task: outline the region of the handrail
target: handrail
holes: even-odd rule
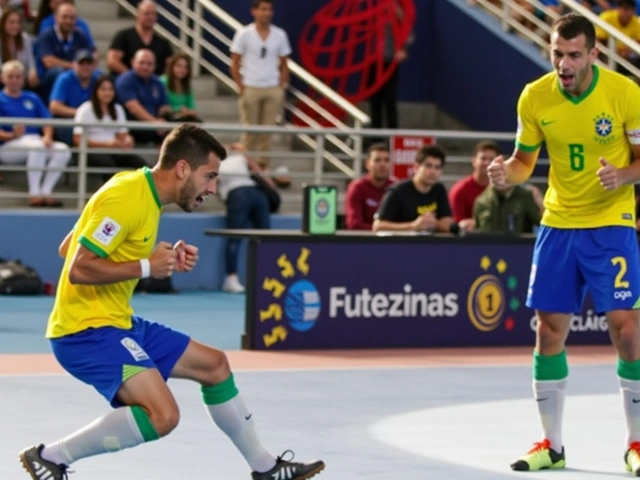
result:
[[[329,158],[338,163],[345,155],[325,151],[323,145],[333,136],[364,138],[371,137],[389,137],[394,135],[424,137],[429,136],[435,137],[439,140],[471,140],[492,139],[498,141],[514,141],[515,133],[468,131],[369,129],[346,128],[348,129],[330,128],[296,127],[292,125],[282,126],[245,126],[238,124],[203,123],[199,126],[213,134],[222,133],[268,133],[284,135],[296,135],[309,145],[314,152],[300,155],[314,161],[313,168],[308,172],[291,174],[292,178],[312,178],[315,182],[334,181],[345,178],[345,172],[329,173],[322,171],[323,161]],[[78,166],[61,168],[61,172],[78,173],[78,186],[76,193],[56,192],[51,196],[62,199],[77,199],[77,210],[82,209],[87,199],[93,193],[88,191],[87,175],[113,171],[108,169],[88,167],[88,153],[124,153],[119,149],[88,148],[87,141],[88,128],[83,128],[80,145],[72,150],[78,153]],[[36,126],[49,125],[53,127],[91,127],[104,126],[103,122],[76,122],[72,119],[3,118],[0,122],[0,126],[11,124],[21,124],[27,126]],[[170,129],[182,123],[125,121],[108,124],[114,128],[126,128],[130,130],[143,130]],[[4,191],[0,186],[0,198],[27,198],[27,192]],[[0,171],[27,171],[27,166],[7,165],[0,164]],[[135,149],[126,152],[140,154],[158,154],[156,149]],[[444,175],[443,180],[454,178],[450,175]],[[461,163],[461,161],[453,161],[450,163]]]
[[[640,56],[640,45],[630,38],[601,19],[597,15],[574,0],[558,0],[564,5],[586,17],[596,26],[607,32],[609,36],[607,45],[597,42],[598,49],[607,56],[609,68],[615,68],[616,64],[625,68],[636,77],[640,77],[640,69],[639,69],[617,53],[615,45],[618,40]],[[503,30],[514,29],[531,41],[544,48],[543,53],[547,57],[546,47],[548,43],[546,39],[541,37],[538,33],[522,25],[509,14],[512,9],[533,23],[543,32],[548,35],[551,31],[551,26],[535,18],[514,0],[503,0],[502,7],[497,7],[487,0],[468,0],[472,4],[478,4],[501,20]],[[527,0],[531,5],[543,11],[554,20],[560,16],[556,13],[537,0]],[[604,63],[598,59],[597,64]]]
[[[179,37],[160,25],[156,25],[156,30],[162,35],[192,58],[193,71],[195,75],[203,68],[210,72],[222,83],[237,93],[237,87],[229,73],[218,68],[201,55],[204,49],[225,65],[231,64],[228,48],[232,41],[228,36],[204,20],[204,9],[217,18],[225,25],[235,31],[243,26],[240,22],[209,0],[194,0],[194,10],[189,9],[189,2],[174,0],[165,0],[177,10],[175,14],[160,6],[156,7],[161,17],[180,28]],[[353,121],[355,128],[360,128],[371,122],[369,116],[332,89],[305,70],[290,58],[288,64],[292,76],[298,78],[307,85],[343,110]],[[344,140],[331,137],[326,138],[327,143],[341,151],[351,153],[353,158],[351,167],[327,151],[323,154],[323,158],[336,167],[346,175],[353,178],[361,170],[362,144],[360,137],[352,136]],[[294,87],[289,86],[288,92],[317,115],[343,130],[349,127],[338,119],[325,108],[309,96],[304,94]],[[286,101],[283,108],[311,126],[320,126],[318,122],[291,102]],[[134,13],[136,9],[126,0],[116,0],[127,12]],[[203,31],[207,33],[217,41],[222,43],[223,49],[217,47],[202,36]],[[301,142],[314,149],[316,141],[309,137],[300,137]]]

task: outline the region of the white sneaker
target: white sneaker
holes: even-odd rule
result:
[[[237,275],[228,275],[225,279],[222,286],[222,291],[230,293],[245,293],[245,287],[241,284]]]

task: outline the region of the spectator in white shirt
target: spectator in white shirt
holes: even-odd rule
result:
[[[289,82],[288,57],[292,52],[286,31],[271,24],[274,13],[273,0],[253,0],[251,12],[255,22],[240,29],[234,37],[231,49],[231,73],[239,92],[240,121],[246,125],[276,125],[277,117],[281,114],[284,100],[284,90]],[[244,134],[240,140],[250,152],[269,152],[271,145],[271,134]],[[268,165],[268,158],[260,158],[255,159],[264,170]]]
[[[114,80],[109,76],[105,75],[98,78],[91,94],[91,99],[78,107],[74,120],[79,123],[104,122],[105,126],[87,127],[87,147],[92,148],[107,148],[121,150],[122,153],[89,153],[87,161],[89,166],[101,168],[130,168],[135,169],[148,166],[144,159],[131,153],[124,153],[133,148],[134,141],[127,128],[115,127],[108,125],[115,122],[119,123],[126,122],[126,115],[123,107],[115,102],[115,93]],[[80,145],[81,137],[84,131],[84,127],[76,126],[73,131],[74,135],[73,141],[76,146]],[[104,181],[108,180],[114,173],[104,173],[103,177]]]

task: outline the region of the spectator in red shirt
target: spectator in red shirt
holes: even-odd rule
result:
[[[473,173],[454,184],[449,193],[449,199],[454,219],[461,227],[467,231],[473,230],[474,226],[473,215],[473,207],[475,200],[485,189],[489,185],[489,180],[487,174],[487,168],[491,161],[500,154],[498,145],[492,141],[481,141],[476,145],[472,161]]]
[[[352,182],[348,187],[345,200],[346,225],[349,230],[372,230],[374,215],[387,188],[393,182],[390,178],[391,164],[389,147],[381,142],[370,146],[368,150],[368,155],[365,161],[365,167],[368,173],[363,177]]]

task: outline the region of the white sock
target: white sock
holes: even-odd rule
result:
[[[249,411],[239,394],[231,399],[221,404],[209,405],[205,405],[212,419],[215,423],[232,441],[246,460],[252,470],[258,472],[264,472],[268,471],[275,466],[276,462],[275,458],[263,447],[258,437],[255,426],[253,416]]]
[[[627,426],[627,447],[631,442],[640,442],[640,381],[637,381],[625,379],[619,377],[620,388],[622,396],[624,412]]]
[[[544,381],[533,380],[533,388],[538,410],[544,437],[550,441],[552,450],[560,453],[563,447],[562,440],[562,421],[567,380]]]
[[[148,432],[146,441],[132,409],[136,408],[146,416],[141,407],[123,407],[114,410],[74,433],[54,443],[46,446],[42,452],[42,458],[57,464],[69,465],[79,459],[100,454],[119,451],[128,448],[133,447],[150,440]],[[147,417],[148,426],[150,422]]]

